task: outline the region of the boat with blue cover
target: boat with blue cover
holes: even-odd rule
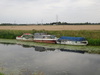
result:
[[[62,44],[75,45],[87,45],[88,43],[88,41],[83,37],[71,37],[64,36],[60,37],[57,41],[56,40],[57,44]]]

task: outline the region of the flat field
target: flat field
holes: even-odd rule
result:
[[[0,26],[0,30],[54,30],[52,31],[57,30],[100,30],[100,25],[34,25],[30,26],[31,25],[27,26]]]

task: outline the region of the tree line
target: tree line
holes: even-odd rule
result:
[[[22,25],[20,26],[31,25],[100,25],[100,23],[91,23],[87,22],[83,23],[73,23],[61,22],[54,22],[50,23],[44,23],[40,24],[42,23],[34,24],[22,24],[10,23],[1,23],[0,26],[15,26]]]
[[[73,23],[61,22],[54,22],[50,23],[46,23],[45,25],[100,25],[100,23],[91,23],[87,22],[83,23]]]

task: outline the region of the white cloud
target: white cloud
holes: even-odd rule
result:
[[[100,12],[100,8],[99,5],[100,1],[98,0],[0,0],[0,15],[1,17],[0,22],[6,22],[6,18],[13,18],[8,21],[12,22],[12,19],[17,21],[20,22],[20,20],[23,20],[23,23],[25,19],[26,21],[24,22],[28,21],[26,22],[32,22],[32,23],[36,22],[40,22],[42,18],[44,21],[45,22],[50,22],[55,21],[56,14],[57,15],[59,16],[59,20],[61,21],[76,22],[83,22],[88,21],[95,22],[99,22],[100,17],[99,17],[100,15],[98,13]],[[94,17],[92,16],[95,16],[96,20],[93,20]],[[85,17],[83,16],[86,16],[90,18],[88,19]]]
[[[77,0],[75,3],[76,6],[84,6],[85,7],[93,5],[95,2],[94,0]]]

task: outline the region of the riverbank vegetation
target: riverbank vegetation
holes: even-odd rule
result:
[[[0,72],[0,75],[4,75],[4,74]]]
[[[96,46],[100,46],[100,30],[67,30],[57,31],[53,31],[39,30],[0,30],[0,38],[3,39],[15,39],[17,35],[18,36],[19,36],[23,34],[24,33],[32,33],[33,34],[37,32],[42,32],[47,33],[52,35],[56,35],[58,38],[62,36],[66,36],[77,37],[84,37],[88,40],[89,44],[88,45]]]
[[[100,46],[76,46],[72,45],[74,46],[70,45],[56,44],[54,44],[42,43],[32,42],[20,41],[13,39],[0,39],[0,43],[7,45],[12,44],[12,45],[15,44],[22,45],[24,47],[43,47],[47,49],[59,49],[57,50],[62,49],[74,51],[84,51],[88,53],[91,53],[100,54]]]

